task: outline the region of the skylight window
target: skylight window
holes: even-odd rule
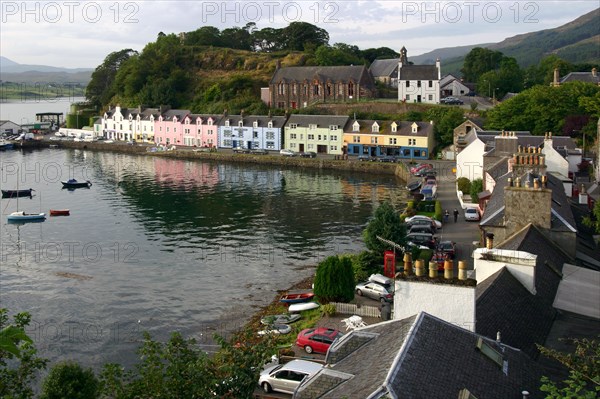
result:
[[[497,351],[486,341],[484,341],[482,337],[479,337],[476,346],[479,351],[491,360],[495,362],[499,367],[504,367],[502,354]]]

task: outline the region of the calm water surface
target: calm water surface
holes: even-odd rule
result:
[[[240,327],[252,313],[272,300],[277,292],[314,273],[314,266],[327,255],[363,250],[360,234],[374,207],[384,200],[403,201],[402,182],[391,176],[377,176],[167,159],[78,150],[45,149],[31,152],[10,151],[1,153],[2,172],[1,189],[30,188],[36,189],[34,198],[2,199],[0,234],[2,243],[0,303],[12,311],[29,311],[35,320],[29,331],[43,355],[53,360],[74,359],[85,365],[96,366],[110,361],[131,365],[142,331],[149,331],[158,339],[166,339],[171,331],[180,331],[212,349],[210,338],[215,331],[224,334]],[[8,224],[5,216],[17,209],[30,212],[67,208],[72,211],[69,217],[49,217],[44,223]],[[91,189],[64,190],[60,182],[72,177],[93,182]]]

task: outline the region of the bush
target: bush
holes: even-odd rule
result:
[[[72,362],[63,362],[53,366],[43,383],[41,399],[61,399],[65,398],[74,399],[91,399],[96,398],[100,395],[98,391],[99,383],[91,369],[83,369],[79,364]]]
[[[442,208],[441,201],[436,201],[435,204],[435,210],[434,219],[441,221],[442,219],[443,212]]]
[[[477,179],[472,182],[471,187],[470,195],[473,203],[478,203],[479,199],[478,194],[483,191],[483,183],[482,179]]]
[[[351,260],[347,257],[330,256],[323,261],[318,265],[314,282],[314,293],[320,300],[326,303],[331,301],[348,302],[354,299],[354,291],[355,285],[353,269]]]
[[[471,192],[471,183],[469,179],[465,177],[461,177],[457,179],[457,186],[458,190],[462,192],[463,194],[467,194]]]
[[[328,316],[332,316],[336,314],[336,307],[335,305],[330,303],[331,304],[326,304],[321,307],[321,312],[322,310],[323,315]]]

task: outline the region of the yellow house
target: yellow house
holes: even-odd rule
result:
[[[341,155],[343,148],[343,136],[344,128],[350,118],[346,116],[310,115],[306,115],[292,114],[285,125],[284,144],[283,148],[298,152],[306,152],[310,151],[318,153],[327,154]]]
[[[434,143],[433,122],[389,121],[363,120],[350,120],[344,130],[343,141],[349,155],[368,156],[374,157],[383,156],[393,156],[410,159],[426,159],[430,158],[434,149]]]

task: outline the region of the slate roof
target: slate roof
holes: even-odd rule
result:
[[[576,145],[575,141],[571,137],[565,136],[552,136],[552,145],[555,149],[559,147],[565,147],[568,149],[575,149]],[[531,146],[535,147],[539,147],[543,146],[544,142],[544,136],[527,136],[525,137],[518,137],[519,146],[520,145],[527,147]]]
[[[259,127],[267,127],[270,120],[273,124],[273,128],[277,128],[281,129],[285,124],[287,118],[283,116],[273,116],[269,117],[268,115],[263,116],[259,115],[251,115],[247,116],[235,115],[225,115],[227,116],[222,116],[218,122],[218,126],[225,126],[225,122],[229,120],[230,126],[238,126],[239,122],[242,121],[244,127],[249,127],[253,126],[253,122],[257,121]]]
[[[487,172],[494,180],[498,177],[502,176],[508,173],[508,163],[509,157],[502,157],[500,160],[490,167],[488,168]]]
[[[308,66],[286,67],[280,68],[275,71],[270,83],[275,84],[281,82],[302,82],[306,80],[310,81],[316,78],[320,81],[328,81],[326,80],[347,82],[349,81],[360,82],[365,78],[370,79],[369,73],[364,65],[359,66]]]
[[[403,65],[400,71],[400,75],[399,79],[404,81],[407,80],[438,80],[438,68],[434,65]]]
[[[502,368],[476,348],[479,335],[453,325],[426,313],[421,313],[406,319],[379,323],[350,332],[334,346],[338,350],[348,350],[347,355],[335,364],[330,363],[310,379],[304,381],[294,395],[296,399],[310,398],[337,399],[345,397],[352,398],[378,398],[385,397],[443,399],[458,398],[459,392],[466,388],[476,397],[490,399],[520,399],[522,390],[529,390],[532,399],[541,397],[538,387],[542,371],[525,353],[514,348],[483,338],[484,342],[499,353],[507,364],[507,375]],[[370,338],[353,348],[353,337],[361,334]]]
[[[188,114],[190,115],[186,115],[190,118],[192,124],[195,124],[197,119],[200,118],[202,119],[203,123],[210,118],[214,119],[213,120],[213,125],[218,125],[223,115],[207,114]]]
[[[372,75],[375,77],[391,76],[397,78],[397,69],[399,64],[400,58],[394,59],[377,59],[373,61],[369,69]]]
[[[172,120],[175,116],[180,121],[182,121],[185,117],[191,113],[191,111],[190,110],[170,109],[162,113],[163,120]]]
[[[481,221],[480,226],[504,226],[504,210],[505,206],[504,199],[504,189],[508,184],[508,178],[512,176],[511,172],[497,178],[495,187],[491,197],[487,203]]]
[[[344,128],[344,133],[349,134],[378,134],[395,135],[419,137],[427,137],[431,134],[433,134],[433,125],[427,122],[415,121],[398,121],[366,120],[359,120],[349,119]],[[379,132],[372,132],[372,128],[375,121],[379,126]],[[412,133],[412,124],[417,122],[418,128],[416,133]],[[392,132],[391,125],[395,122],[397,125],[397,132]],[[358,122],[359,126],[359,132],[354,131],[354,122]]]
[[[578,264],[582,266],[593,270],[600,271],[600,248],[593,239],[594,231],[591,227],[586,226],[583,222],[583,218],[590,215],[590,211],[587,204],[580,204],[571,202],[571,208],[577,227],[577,243],[576,248]]]
[[[296,124],[300,127],[307,127],[311,124],[317,124],[317,127],[320,128],[327,127],[331,125],[337,125],[342,130],[345,126],[350,117],[346,116],[316,115],[306,115],[292,114],[289,118],[286,125],[288,128],[290,124]]]
[[[600,76],[597,72],[595,77],[592,72],[571,72],[563,77],[560,81],[560,83],[565,83],[575,81],[579,81],[583,82],[599,84],[600,82]]]

